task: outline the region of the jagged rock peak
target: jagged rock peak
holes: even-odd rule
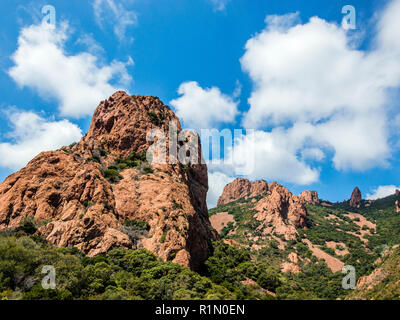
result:
[[[319,199],[318,192],[316,191],[311,191],[307,190],[305,191],[304,191],[300,194],[297,196],[305,203],[314,205],[319,203]]]
[[[179,120],[171,109],[160,101],[159,98],[151,96],[130,96],[126,93],[122,91],[118,91],[106,100],[102,101],[96,109],[93,116],[90,127],[88,132],[82,140],[80,144],[82,151],[86,149],[95,150],[101,149],[114,154],[125,157],[134,151],[139,153],[147,150],[151,143],[145,140],[149,129],[158,128],[168,134],[170,122],[176,123],[177,131],[181,132],[181,126]]]
[[[286,188],[276,182],[272,182],[269,186],[269,190],[266,196],[258,201],[254,208],[257,212],[255,215],[256,219],[262,222],[265,227],[264,233],[276,233],[284,236],[286,240],[295,239],[297,234],[298,234],[296,228],[306,228],[306,221],[307,211],[304,205],[304,201],[300,198],[294,195]]]
[[[361,192],[358,187],[355,187],[351,195],[350,201],[349,202],[350,206],[354,207],[359,208],[361,204],[362,196]]]
[[[254,217],[261,222],[263,232],[272,234],[275,233],[284,236],[286,240],[295,239],[297,234],[296,228],[306,228],[306,221],[307,211],[305,207],[303,198],[298,197],[294,195],[286,188],[281,185],[277,182],[273,182],[269,184],[264,180],[253,182],[242,178],[238,178],[226,185],[221,196],[218,201],[219,206],[243,198],[261,196],[260,198],[253,200],[255,213]],[[315,195],[311,198],[315,200]]]
[[[206,201],[208,187],[207,168],[205,164],[162,164],[148,163],[142,155],[152,143],[145,140],[148,130],[155,128],[161,129],[168,139],[169,121],[176,121],[178,131],[182,131],[179,122],[171,109],[163,104],[158,98],[147,96],[130,96],[119,90],[108,99],[100,103],[94,114],[89,131],[78,143],[56,151],[44,152],[35,157],[26,167],[8,177],[0,186],[0,230],[17,227],[25,218],[34,219],[38,226],[37,234],[58,246],[75,246],[89,256],[105,253],[114,247],[145,248],[153,252],[166,261],[171,261],[196,269],[200,268],[211,252],[210,240],[219,238],[209,222]],[[144,230],[137,230],[137,222]]]
[[[269,190],[267,181],[261,180],[252,182],[247,179],[243,178],[236,178],[235,180],[225,186],[222,194],[218,200],[217,205],[222,205],[239,199],[245,197],[253,197],[265,194]]]

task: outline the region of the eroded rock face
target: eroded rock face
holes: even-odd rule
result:
[[[281,271],[285,273],[290,272],[295,274],[301,272],[301,268],[298,266],[299,260],[298,254],[294,252],[290,252],[287,258],[289,260],[281,264]]]
[[[350,204],[350,206],[358,208],[360,207],[362,198],[361,192],[358,187],[355,187],[355,188],[352,193],[349,204]]]
[[[283,235],[286,240],[295,239],[297,234],[296,227],[302,228],[306,228],[306,218],[307,212],[303,200],[293,194],[286,188],[275,182],[274,182],[269,185],[269,191],[265,197],[258,201],[254,208],[257,212],[255,216],[257,220],[262,221],[265,232],[270,233],[274,232],[280,235]]]
[[[209,241],[218,237],[209,222],[206,203],[206,195],[208,188],[207,167],[203,164],[152,164],[151,170],[145,171],[142,165],[122,170],[117,180],[112,183],[105,176],[104,172],[109,166],[114,164],[116,158],[123,159],[129,156],[132,152],[141,153],[145,152],[153,142],[146,142],[146,134],[151,129],[158,129],[168,135],[170,121],[176,122],[177,130],[181,131],[180,123],[172,111],[157,98],[148,96],[130,96],[120,91],[101,103],[95,111],[89,131],[76,145],[55,151],[41,153],[24,168],[6,179],[0,186],[0,229],[16,227],[24,218],[33,217],[40,225],[38,233],[57,246],[75,246],[90,256],[106,252],[115,247],[137,248],[144,247],[158,255],[164,260],[171,260],[182,265],[198,268],[210,254]],[[131,235],[122,224],[127,219],[147,222],[150,228],[142,234]],[[183,146],[177,145],[178,150]]]
[[[38,222],[43,223],[38,232],[51,242],[59,246],[75,246],[90,255],[107,251],[114,246],[130,247],[129,237],[118,230],[122,226],[118,220],[118,214],[115,209],[115,201],[111,186],[102,175],[98,164],[75,160],[74,156],[63,151],[53,151],[40,154],[35,158],[22,170],[8,177],[0,186],[0,229],[16,227],[27,217],[33,217]]]
[[[226,185],[221,196],[219,197],[217,205],[222,205],[239,199],[245,197],[254,197],[265,194],[268,190],[268,183],[263,180],[252,182],[247,179],[241,178],[237,178],[232,182]]]
[[[305,190],[307,191],[304,191],[299,195],[298,196],[304,203],[309,204],[315,205],[319,203],[318,191],[311,191]]]

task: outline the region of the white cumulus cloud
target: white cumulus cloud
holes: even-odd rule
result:
[[[391,134],[388,129],[389,110],[393,110],[389,90],[400,86],[400,28],[393,28],[399,23],[397,18],[400,14],[400,0],[393,0],[381,14],[378,20],[373,49],[364,51],[354,48],[353,40],[346,31],[338,25],[316,17],[311,18],[307,23],[301,24],[297,13],[280,16],[267,16],[265,29],[246,42],[246,51],[241,60],[243,70],[248,73],[254,84],[254,88],[249,99],[250,108],[243,118],[243,125],[248,128],[259,128],[282,127],[282,133],[274,144],[284,144],[289,137],[296,139],[296,146],[290,150],[291,159],[301,153],[304,161],[311,156],[310,150],[314,150],[314,159],[322,160],[327,152],[332,152],[334,167],[339,170],[365,170],[377,166],[385,166],[391,154],[391,149],[388,142]]]
[[[18,170],[24,166],[34,157],[40,152],[53,150],[81,139],[82,133],[80,129],[77,125],[73,124],[67,120],[53,121],[47,120],[33,112],[17,112],[10,113],[10,120],[13,130],[7,135],[12,142],[6,142],[0,143],[0,166],[14,170]]]
[[[62,115],[77,117],[91,115],[100,101],[106,98],[119,89],[122,89],[130,83],[131,78],[126,69],[127,64],[133,63],[130,59],[127,63],[114,61],[108,65],[101,66],[96,56],[87,52],[83,52],[73,55],[67,55],[64,45],[68,37],[68,26],[65,22],[57,28],[49,24],[43,23],[39,25],[33,25],[22,29],[18,39],[18,48],[11,57],[15,65],[9,70],[9,74],[19,86],[35,89],[42,97],[56,99]]]
[[[244,135],[236,139],[234,147],[230,149],[223,162],[218,167],[221,171],[229,173],[229,171],[233,174],[241,174],[250,179],[254,180],[258,179],[275,180],[303,185],[310,184],[317,181],[319,177],[319,169],[310,167],[309,165],[297,157],[296,154],[302,141],[295,138],[296,132],[287,132],[279,128],[269,132],[258,130],[250,134]],[[228,167],[231,163],[233,168]],[[238,168],[241,171],[237,172]]]
[[[215,87],[202,89],[197,82],[191,81],[180,84],[178,90],[179,98],[170,101],[170,104],[175,108],[177,116],[182,119],[185,126],[195,129],[203,129],[213,128],[222,123],[227,123],[234,122],[235,117],[238,113],[237,108],[238,102],[231,97],[222,93],[219,88]]]
[[[384,186],[380,186],[373,190],[372,193],[368,193],[366,197],[367,200],[375,200],[389,196],[395,194],[397,188],[398,189],[400,190],[400,188],[399,186],[391,185],[386,185]]]

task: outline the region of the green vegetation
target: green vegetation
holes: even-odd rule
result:
[[[176,200],[173,200],[173,209],[175,210],[179,209],[183,209],[182,205],[177,203]]]
[[[128,157],[124,159],[118,158],[115,161],[115,162],[114,166],[120,171],[124,170],[128,168],[135,168],[139,166],[143,163],[146,162],[146,152],[140,153],[132,152]]]
[[[86,162],[92,162],[90,161],[95,162],[101,164],[101,158],[99,156],[95,155],[94,155],[86,160],[88,161]]]
[[[165,119],[165,115],[161,112],[158,114],[154,112],[150,111],[147,112],[147,113],[149,117],[151,122],[155,125],[159,127],[162,125]]]
[[[226,226],[222,229],[221,233],[221,237],[223,238],[227,236],[229,232],[234,230],[235,229],[234,227],[234,223],[232,222],[228,222]]]
[[[119,174],[119,171],[113,168],[107,168],[103,173],[104,177],[109,181],[112,183],[116,183],[120,181],[123,177]]]
[[[134,245],[137,245],[138,241],[142,238],[147,237],[148,233],[150,229],[150,225],[145,221],[138,220],[134,220],[126,219],[123,224],[123,226],[121,230],[119,230],[127,235]]]
[[[151,230],[150,229],[150,226],[148,222],[146,221],[138,220],[134,220],[126,219],[123,224],[124,226],[134,228],[138,230],[147,231]]]
[[[163,262],[153,254],[144,249],[134,250],[114,249],[106,256],[102,255],[92,258],[86,257],[75,248],[56,248],[47,244],[43,241],[28,235],[18,236],[12,232],[0,232],[0,298],[5,299],[55,299],[59,300],[82,299],[121,299],[125,300],[134,299],[234,299],[238,298],[235,293],[184,267],[168,262]],[[55,267],[57,288],[53,290],[44,290],[40,284],[43,277],[41,273],[43,265],[51,265]]]
[[[161,238],[160,239],[160,243],[164,243],[168,232],[165,230]]]
[[[274,292],[281,283],[280,275],[276,270],[266,265],[253,262],[251,258],[251,252],[247,249],[241,249],[218,242],[213,243],[214,250],[213,255],[205,262],[205,269],[202,274],[208,277],[214,282],[224,287],[230,291],[235,292],[236,296],[241,299],[274,299],[266,290]],[[247,286],[242,283],[247,280],[251,280],[256,284],[252,286]]]
[[[37,225],[33,218],[32,217],[28,217],[28,218],[23,219],[20,224],[19,227],[16,228],[16,232],[18,233],[20,232],[25,233],[29,235],[33,235],[37,230]]]
[[[140,153],[132,152],[128,157],[123,159],[119,158],[115,159],[115,162],[107,168],[102,170],[104,177],[112,183],[117,183],[123,178],[120,174],[120,172],[129,168],[138,168],[142,170],[146,174],[153,173],[153,170],[146,160],[146,152]]]
[[[150,174],[154,172],[152,168],[150,167],[152,166],[147,165],[143,167],[143,172],[146,174]]]

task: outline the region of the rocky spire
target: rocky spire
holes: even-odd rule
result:
[[[268,190],[268,183],[263,180],[252,182],[247,179],[243,178],[238,178],[233,181],[225,186],[222,194],[218,200],[218,205],[222,205],[239,199],[245,197],[253,197],[265,194]]]
[[[301,200],[308,204],[312,204],[314,205],[319,203],[318,191],[311,191],[307,190],[305,191],[304,191],[300,194],[298,196]]]
[[[358,187],[357,188],[356,186],[351,195],[350,202],[349,201],[350,206],[358,208],[360,207],[362,198],[361,192]]]

